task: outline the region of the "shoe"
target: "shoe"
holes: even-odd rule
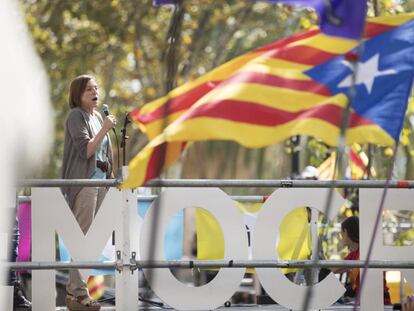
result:
[[[75,297],[73,295],[67,294],[66,299],[66,305],[69,311],[98,311],[101,309],[101,305],[98,302],[87,295],[83,296]]]
[[[14,294],[13,301],[14,309],[19,308],[17,309],[22,309],[31,310],[31,303],[25,296],[25,294],[19,282],[14,285]]]

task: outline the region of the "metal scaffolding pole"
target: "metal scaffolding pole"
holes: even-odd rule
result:
[[[234,196],[229,196],[232,200],[240,202],[245,202],[254,203],[263,202],[266,200],[267,196],[261,195],[232,195]],[[158,195],[138,195],[138,202],[151,202],[158,198]],[[31,196],[18,196],[18,202],[21,203],[27,202],[31,202]]]
[[[332,181],[314,180],[281,180],[247,179],[243,180],[223,179],[153,179],[146,184],[145,187],[219,187],[223,188],[228,187],[248,187],[281,188],[372,188],[383,188],[387,185],[387,180],[336,180]],[[75,179],[70,180],[62,179],[27,179],[19,182],[17,186],[24,187],[51,187],[74,186],[99,186],[116,187],[121,184],[121,180],[117,179],[101,180]],[[414,188],[414,180],[391,180],[387,186],[389,188],[398,188],[409,189]]]
[[[154,261],[144,261],[131,259],[129,263],[123,263],[120,261],[109,261],[105,262],[95,261],[50,262],[11,262],[5,263],[5,267],[14,270],[24,269],[33,270],[50,270],[55,269],[60,270],[64,270],[76,268],[81,269],[90,269],[94,268],[103,269],[109,269],[121,271],[123,269],[133,270],[145,268],[335,268],[339,267],[358,268],[364,267],[366,261],[360,260],[320,260],[316,263],[311,260],[176,260]],[[396,261],[374,260],[369,262],[368,267],[374,269],[414,269],[414,261]]]

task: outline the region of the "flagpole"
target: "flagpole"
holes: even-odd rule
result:
[[[376,0],[372,0],[373,4],[374,12],[375,17],[378,17],[379,16],[379,12],[378,1]]]
[[[291,152],[291,157],[292,155],[291,162],[291,166],[292,164],[291,171],[291,178],[294,179],[300,174],[299,163],[299,152],[298,147],[300,143],[300,135],[297,135],[290,138]]]
[[[375,224],[371,238],[366,256],[364,268],[362,270],[362,274],[360,280],[360,287],[359,291],[356,296],[355,306],[354,307],[354,311],[356,311],[356,308],[359,304],[364,283],[368,269],[369,263],[371,259],[374,243],[380,223],[381,223],[383,209],[385,201],[391,180],[398,149],[400,144],[400,140],[397,140],[394,147],[391,162],[388,168],[387,175],[386,183],[383,192],[378,210],[376,217]],[[413,84],[414,80],[413,78],[411,84]]]
[[[372,144],[368,144],[367,156],[368,156],[367,172],[367,179],[370,179],[371,177],[371,171],[372,163],[371,159],[372,155]],[[379,12],[378,1],[376,0],[372,0],[374,12],[374,16],[377,17],[380,15]]]
[[[356,294],[354,307],[353,310],[356,311],[356,307],[360,305],[360,300],[364,282],[366,275],[368,265],[371,255],[377,229],[380,219],[378,219],[382,213],[383,205],[385,201],[386,194],[391,176],[394,164],[396,154],[398,146],[398,141],[396,144],[392,160],[390,165],[391,167],[388,172],[387,175],[386,185],[384,189],[376,219],[376,220],[367,255],[365,263],[362,274],[360,280],[360,286],[359,290]],[[367,175],[367,179],[370,179],[371,175],[371,168],[372,164],[371,160],[372,154],[372,144],[368,144],[368,154]],[[377,0],[372,0],[373,4],[375,18],[379,16],[379,9]],[[360,255],[361,258],[361,252]]]
[[[177,0],[177,2],[174,6],[174,10],[169,29],[167,36],[167,51],[165,56],[166,64],[166,74],[165,93],[168,94],[171,90],[175,88],[177,69],[177,49],[179,42],[180,35],[182,23],[184,15],[184,9],[181,1]]]
[[[379,225],[381,223],[383,207],[384,207],[385,199],[389,188],[389,184],[391,179],[398,148],[399,146],[399,141],[397,141],[395,145],[392,159],[388,169],[386,183],[382,195],[381,199],[376,218],[375,224],[369,245],[368,250],[366,257],[365,264],[362,270],[362,274],[360,280],[360,286],[359,290],[356,294],[356,298],[353,310],[356,311],[358,306],[359,306],[360,302],[361,295],[369,264],[371,257],[374,243]],[[360,256],[361,258],[361,253]]]
[[[371,178],[372,159],[371,161],[372,154],[372,144],[368,144],[368,148],[367,153],[368,161],[366,169],[367,179],[370,180]]]
[[[183,0],[177,0],[174,5],[174,9],[166,39],[167,45],[167,50],[164,56],[166,61],[166,74],[165,93],[167,94],[175,87],[177,70],[177,47],[179,43],[180,33],[185,11],[183,5]],[[157,230],[159,218],[159,207],[154,207],[154,216],[152,219],[150,239],[151,238],[148,249],[148,260],[153,260],[155,253],[155,242],[157,239]],[[162,133],[169,123],[170,107],[169,102],[167,102],[163,109],[162,126],[160,133]],[[161,155],[158,160],[157,166],[157,171],[160,172],[163,168],[167,151],[167,142],[162,145]],[[149,269],[146,278],[147,283],[151,286],[153,269]],[[149,298],[150,290],[145,298],[143,294],[141,299],[146,300]],[[162,200],[160,195],[158,203]]]
[[[345,55],[345,59],[350,63],[353,69],[351,77],[351,85],[349,89],[348,100],[346,107],[343,111],[338,142],[337,151],[337,155],[335,160],[334,171],[334,176],[340,170],[342,170],[342,155],[344,152],[346,144],[346,139],[345,135],[349,124],[351,113],[351,106],[356,94],[356,79],[358,71],[358,64],[361,52],[361,49],[357,49],[357,53],[351,52]],[[328,193],[324,210],[324,221],[328,221],[325,216],[328,215],[330,210],[334,192],[334,187],[331,187]],[[305,298],[303,304],[302,310],[307,311],[312,298],[313,294],[313,286],[308,286],[306,292]],[[315,246],[317,250],[312,262],[317,265],[319,259],[318,256],[321,247],[318,242]],[[322,236],[326,235],[326,230],[327,226],[325,226],[322,231]]]

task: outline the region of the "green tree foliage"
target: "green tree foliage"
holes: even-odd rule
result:
[[[111,107],[111,111],[121,120],[127,112],[165,94],[166,89],[176,86],[205,73],[228,60],[256,47],[286,36],[312,25],[316,20],[315,14],[308,10],[295,11],[288,7],[261,2],[241,1],[184,1],[183,14],[173,57],[167,53],[171,47],[169,36],[174,26],[171,22],[174,15],[172,6],[153,7],[150,0],[97,1],[97,0],[69,1],[32,0],[22,2],[22,6],[40,56],[50,77],[51,95],[55,110],[55,147],[51,155],[50,165],[45,173],[46,177],[59,177],[62,157],[64,120],[68,110],[67,99],[68,85],[75,76],[84,73],[96,76],[101,88],[101,99]],[[136,129],[130,129],[127,158],[131,158],[147,141]],[[176,66],[171,86],[166,88],[167,68],[172,64]],[[241,148],[230,144],[224,149],[236,150]],[[248,158],[253,151],[244,151],[242,158]],[[207,150],[214,149],[214,143],[206,143]],[[218,142],[217,146],[224,146]]]

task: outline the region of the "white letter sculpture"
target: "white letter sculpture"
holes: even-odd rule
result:
[[[281,259],[276,255],[275,249],[278,242],[280,225],[284,217],[291,211],[296,208],[306,206],[318,209],[323,214],[329,189],[279,189],[270,196],[263,205],[256,222],[253,238],[253,260],[277,260]],[[296,310],[300,310],[306,295],[306,287],[295,284],[286,278],[280,269],[262,268],[256,268],[260,282],[268,294],[276,301],[287,308]],[[331,305],[343,295],[345,289],[334,275],[331,273],[322,281],[314,285],[313,295],[310,299],[309,309],[320,309]],[[333,197],[329,214],[325,216],[331,219],[334,216],[339,214],[340,208],[345,200],[335,191]]]
[[[360,189],[360,260],[366,260],[371,239],[373,235],[373,230],[384,189]],[[361,310],[384,310],[383,299],[383,269],[368,269],[361,293]],[[383,241],[382,214],[374,242],[370,260],[399,260],[414,261],[414,247],[410,246],[402,247],[384,246]],[[388,189],[384,205],[383,210],[414,210],[413,201],[414,203],[414,194],[413,190],[405,189]],[[403,270],[403,275],[408,281],[410,285],[414,285],[414,270]],[[362,277],[362,268],[360,274]]]
[[[223,232],[225,249],[224,259],[247,260],[248,256],[247,245],[247,235],[240,211],[228,195],[221,190],[216,188],[170,188],[163,192],[160,199],[156,200],[145,217],[142,231],[140,249],[142,260],[165,260],[164,251],[164,241],[165,231],[173,215],[184,208],[197,207],[202,208],[212,213],[220,225]],[[150,283],[151,287],[159,297],[174,308],[181,310],[209,310],[217,308],[232,296],[239,286],[245,272],[245,268],[228,268],[221,269],[212,281],[200,287],[190,287],[177,280],[168,269],[160,268],[156,269],[144,269],[145,276],[151,273]],[[151,228],[152,220],[156,209],[158,209],[158,222],[156,228]],[[154,258],[149,258],[150,242],[154,243]],[[151,235],[155,231],[156,241],[151,241]]]
[[[56,188],[32,188],[32,261],[46,261],[51,262],[55,261],[55,232],[57,232],[63,240],[74,261],[88,261],[97,260],[101,254],[104,247],[112,233],[117,227],[117,221],[119,221],[122,202],[122,193],[116,189],[111,188],[108,192],[89,230],[85,236],[81,230],[73,214],[65,201],[60,189]],[[55,297],[55,270],[44,270],[46,271],[33,270],[32,275],[32,283],[33,311],[53,310],[56,308]],[[79,270],[86,279],[88,275],[88,270]]]

